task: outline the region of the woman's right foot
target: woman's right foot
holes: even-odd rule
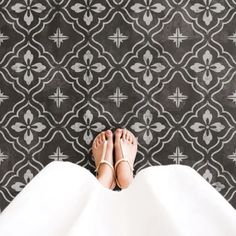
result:
[[[113,162],[113,135],[110,129],[102,132],[96,136],[95,140],[93,141],[92,150],[93,155],[95,160],[95,164],[98,168],[97,173],[97,178],[100,183],[105,187],[107,188],[114,189],[116,183],[114,175]],[[105,156],[105,161],[109,162],[111,166],[111,168],[107,163],[103,164],[100,164],[103,153],[103,151],[105,140],[107,141],[107,146]]]
[[[118,164],[116,169],[117,183],[120,188],[126,188],[129,186],[133,179],[133,170],[130,169],[133,168],[133,167],[137,151],[137,140],[133,134],[129,131],[126,129],[117,129],[115,133],[115,158],[116,164],[119,160],[123,159],[124,154],[124,158],[128,160],[128,164],[127,161],[122,161]],[[122,150],[121,147],[121,138],[122,140]]]

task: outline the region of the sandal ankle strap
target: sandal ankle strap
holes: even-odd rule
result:
[[[96,172],[98,172],[98,170],[101,164],[107,164],[109,167],[110,165],[110,167],[114,173],[114,168],[112,164],[109,162],[105,160],[103,160],[101,161],[100,162],[97,167],[95,171]]]
[[[129,161],[128,160],[123,158],[124,159],[120,159],[120,160],[116,162],[115,167],[115,172],[117,172],[117,168],[120,163],[123,162],[127,162],[132,172],[134,171],[134,170]],[[118,187],[122,189],[122,187],[119,183],[117,176],[116,178],[116,183],[118,186]]]
[[[134,170],[129,161],[128,160],[123,158],[123,159],[118,160],[115,165],[115,172],[117,170],[117,166],[122,162],[127,162],[131,170],[131,171],[135,171]]]

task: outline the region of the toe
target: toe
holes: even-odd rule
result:
[[[130,131],[128,131],[127,134],[127,141],[130,143],[132,143],[132,136]]]
[[[113,150],[113,135],[111,131],[109,130],[108,129],[105,133],[106,138],[108,143],[107,144],[107,153],[110,155]]]
[[[106,138],[106,135],[104,131],[103,130],[101,137],[101,141],[104,142],[105,142]]]
[[[111,163],[113,166],[113,135],[111,131],[112,130],[106,130],[108,131],[104,132],[106,140],[107,140],[107,150],[105,159]]]
[[[94,140],[93,147],[91,147],[96,149],[98,145],[97,140],[98,139]]]
[[[123,140],[127,140],[128,138],[128,130],[127,129],[123,129],[123,137],[122,135]]]
[[[135,139],[136,139],[134,135],[131,131],[129,131],[130,141],[133,145],[135,143]]]
[[[104,135],[105,135],[108,141],[108,142],[112,142],[112,139],[113,135],[111,131],[112,130],[107,130]]]
[[[102,139],[103,133],[102,131],[98,137],[98,144],[99,146],[102,142]]]
[[[121,137],[123,132],[122,133],[122,129],[117,129],[115,133],[115,138],[116,142],[120,140]]]
[[[92,145],[92,149],[97,148],[98,144],[98,139],[100,134],[96,136],[94,140]]]
[[[115,149],[116,157],[116,161],[121,158],[122,154],[120,147],[120,142],[121,138],[123,135],[123,130],[121,129],[117,129],[115,133]]]

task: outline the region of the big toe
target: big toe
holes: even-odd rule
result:
[[[117,129],[115,133],[115,142],[119,142],[122,135],[122,129]]]
[[[112,152],[113,150],[113,135],[111,131],[112,130],[107,130],[105,133],[107,140],[107,152],[109,156]]]
[[[116,161],[117,161],[122,158],[122,151],[120,145],[120,141],[123,134],[123,130],[121,129],[117,129],[115,133],[115,151]]]

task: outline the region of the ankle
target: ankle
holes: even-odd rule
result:
[[[123,162],[122,164],[121,162],[117,168],[117,172],[116,170],[117,176],[117,181],[118,181],[120,186],[122,189],[126,188],[130,185],[133,180],[133,172],[131,170],[129,165],[127,164],[129,163]]]
[[[119,187],[122,189],[128,188],[132,181],[133,181],[133,177],[131,176],[120,176],[116,178],[118,179],[117,180],[119,184]]]
[[[114,180],[114,176],[113,172],[109,166],[105,165],[101,165],[99,168],[98,175],[97,174],[97,179],[104,187],[109,188],[110,188]]]

